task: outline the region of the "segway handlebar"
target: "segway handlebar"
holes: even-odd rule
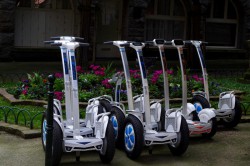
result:
[[[80,46],[89,46],[89,43],[79,43]]]
[[[198,42],[198,43],[207,45],[208,43],[209,42],[195,40],[185,40],[184,43],[187,44],[192,44],[196,42]]]
[[[173,39],[172,42],[173,45],[176,46],[184,46],[185,44],[183,40],[179,39]]]
[[[65,40],[64,43],[57,40],[58,41],[44,41],[45,44],[50,44],[52,46],[61,46],[66,43],[65,42]],[[67,43],[78,43],[80,47],[81,46],[89,46],[89,43],[85,43],[75,42],[66,42]]]
[[[103,43],[109,45],[114,45],[118,46],[119,45],[121,47],[125,47],[130,45],[130,42],[126,41],[107,41]]]
[[[44,41],[45,44],[50,44],[54,43],[54,41]]]
[[[141,42],[132,42],[131,44],[134,46],[143,46],[143,43]]]
[[[57,36],[55,37],[51,37],[52,40],[62,40],[69,41],[74,42],[72,41],[83,42],[84,40],[84,38],[69,36]]]
[[[105,42],[104,43],[104,44],[111,45],[115,44],[114,43],[113,41],[107,41]]]
[[[163,39],[155,39],[152,41],[146,41],[145,44],[156,46],[159,45],[172,45],[172,42],[171,41],[167,41]]]

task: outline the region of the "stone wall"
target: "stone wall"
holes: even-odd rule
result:
[[[10,61],[11,59],[11,52],[13,48],[14,42],[14,13],[16,4],[16,0],[1,0],[0,3],[0,61]]]
[[[250,38],[250,1],[248,0],[239,0],[241,3],[243,7],[244,13],[244,24],[245,36],[245,40],[249,40]]]

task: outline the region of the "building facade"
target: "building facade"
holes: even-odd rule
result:
[[[18,0],[2,0],[0,3],[0,35],[1,39],[0,46],[0,59],[10,60],[11,52],[12,48],[48,48],[42,42],[51,36],[64,35],[72,35],[85,37],[87,41],[91,43],[91,48],[87,51],[89,55],[88,59],[94,61],[99,58],[100,59],[110,57],[115,58],[119,56],[117,49],[101,44],[107,40],[133,40],[142,41],[151,40],[155,38],[162,38],[169,40],[176,38],[183,39],[195,39],[209,42],[207,49],[211,52],[232,52],[241,56],[245,55],[245,42],[250,39],[250,0],[80,0],[74,1],[70,0],[66,1],[56,0],[32,0],[28,1]]]

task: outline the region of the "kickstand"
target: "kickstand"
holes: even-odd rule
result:
[[[76,161],[79,162],[80,160],[80,151],[77,151],[76,154]]]
[[[151,156],[153,150],[153,146],[149,146],[148,151]]]

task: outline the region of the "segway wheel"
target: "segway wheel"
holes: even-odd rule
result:
[[[114,156],[115,152],[115,138],[114,129],[112,125],[111,121],[109,121],[107,127],[105,137],[103,140],[103,145],[102,149],[99,153],[100,158],[102,162],[106,164],[111,162]]]
[[[231,118],[229,118],[223,119],[223,125],[228,128],[233,128],[237,126],[241,119],[242,113],[241,104],[240,106],[240,101],[237,99],[235,99],[235,108],[233,110],[233,114]]]
[[[102,100],[98,100],[100,101],[100,105],[104,107],[103,108],[106,110],[103,112],[111,112],[112,106],[108,100],[106,99],[100,99]]]
[[[144,143],[143,131],[143,126],[139,119],[132,115],[128,115],[128,116],[125,121],[124,140],[125,146],[125,151],[127,155],[130,159],[135,159],[139,157],[142,151],[142,150]]]
[[[59,163],[60,163],[63,150],[62,148],[63,140],[63,136],[62,131],[60,127],[56,121],[54,119],[53,121],[53,132],[52,149],[52,158],[53,165],[59,165]],[[43,149],[46,150],[46,137],[47,133],[46,126],[47,124],[46,113],[44,113],[42,119],[42,125],[41,129],[42,137],[41,135],[42,141]]]
[[[63,134],[61,128],[58,123],[54,120],[53,121],[53,137],[52,148],[52,152],[53,160],[52,158],[53,165],[59,165],[59,163],[60,163],[63,150],[62,146],[63,144]]]
[[[198,114],[199,110],[200,111],[204,108],[210,108],[210,105],[207,99],[206,98],[199,95],[195,95],[194,97],[193,95],[192,102],[194,105]]]
[[[113,105],[111,112],[111,114],[110,119],[113,125],[114,130],[115,134],[116,143],[116,147],[121,148],[125,147],[124,146],[123,135],[124,137],[124,129],[125,115],[123,113],[118,107],[114,106]]]
[[[161,115],[159,124],[160,128],[159,126],[159,131],[165,131],[165,115],[166,113],[164,109],[161,110],[161,114],[160,117]]]
[[[182,115],[181,119],[181,123],[180,130],[177,134],[177,139],[174,144],[169,144],[168,146],[171,152],[174,156],[180,156],[187,150],[189,143],[189,130],[188,125],[184,117]]]
[[[210,108],[210,105],[207,99],[204,97],[197,95],[195,95],[194,97],[193,95],[192,102],[195,107],[196,111],[192,112],[193,116],[193,120],[196,121],[196,120],[199,121],[198,113],[204,108]]]
[[[217,121],[215,117],[211,119],[210,118],[209,124],[210,122],[212,127],[210,132],[208,133],[203,133],[202,136],[206,138],[211,138],[216,134],[217,130]]]
[[[42,145],[45,152],[46,146],[46,136],[47,132],[46,127],[47,123],[46,114],[45,111],[42,116],[41,131],[41,133]]]

